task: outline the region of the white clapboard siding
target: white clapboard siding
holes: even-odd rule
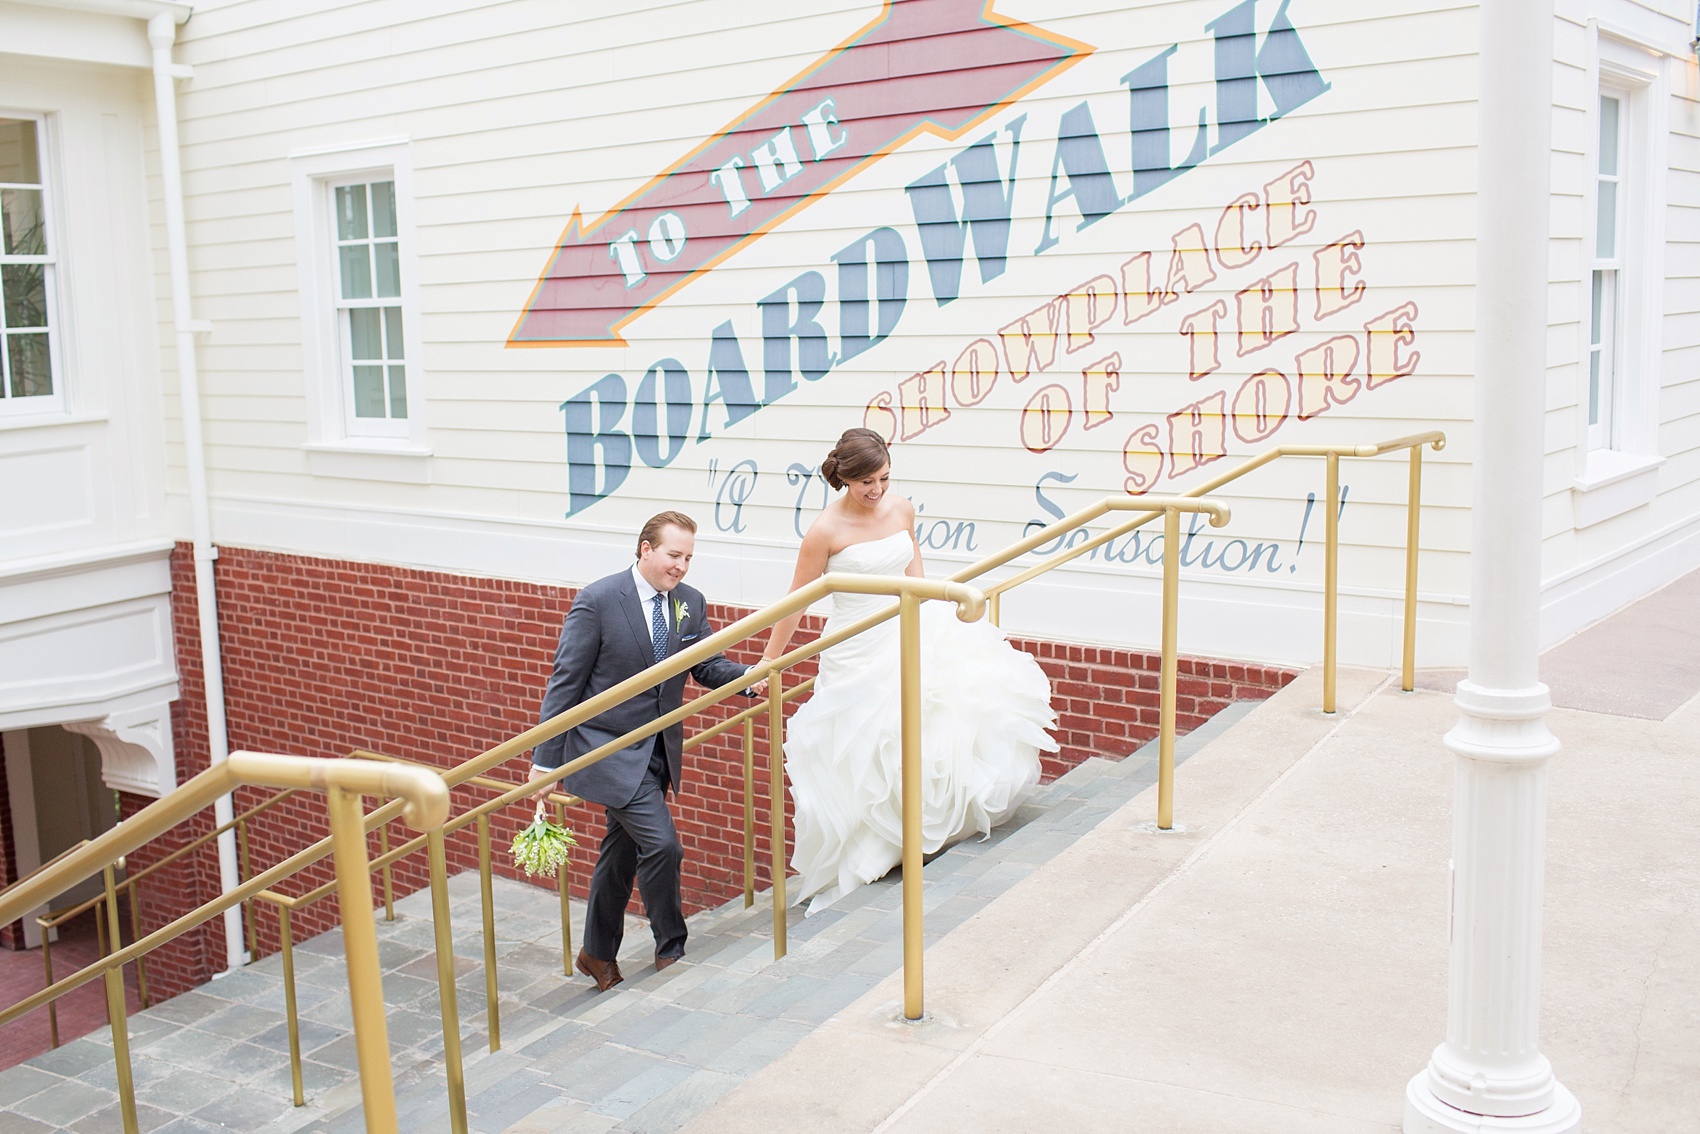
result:
[[[575,208],[588,225],[876,17],[879,3],[816,0],[777,7],[709,0],[596,10],[547,2],[243,0],[199,5],[176,51],[196,72],[179,90],[195,307],[215,328],[199,345],[218,538],[232,543],[508,576],[584,581],[624,560],[631,531],[655,509],[682,505],[703,523],[698,572],[717,599],[759,604],[784,587],[798,526],[821,502],[819,482],[803,476],[872,399],[1087,280],[1149,250],[1161,284],[1174,234],[1195,223],[1211,229],[1226,203],[1309,159],[1317,227],[1129,327],[1114,322],[1021,383],[1004,371],[985,400],[895,449],[897,481],[921,509],[921,537],[935,569],[967,562],[1019,536],[1047,501],[1068,509],[1123,490],[1122,448],[1130,433],[1273,366],[1294,379],[1295,355],[1405,302],[1416,304],[1418,371],[1249,446],[1229,434],[1228,456],[1158,489],[1185,488],[1274,443],[1366,442],[1435,427],[1448,431],[1447,451],[1427,454],[1423,545],[1424,661],[1459,661],[1468,568],[1474,305],[1475,6],[1294,0],[1287,11],[1332,90],[1086,230],[1069,202],[1057,208],[1057,246],[1036,256],[1059,117],[1088,101],[1118,181],[1128,183],[1126,74],[1170,45],[1175,151],[1185,152],[1194,107],[1215,108],[1209,22],[1233,6],[1225,0],[1128,5],[1099,0],[1039,4],[1001,0],[996,11],[1093,45],[1093,54],[957,139],[917,136],[630,323],[623,348],[510,348],[506,341]],[[314,474],[308,435],[291,152],[408,138],[419,301],[428,477],[385,480]],[[695,404],[685,448],[662,470],[634,464],[619,492],[568,518],[567,440],[560,405],[609,372],[634,385],[657,359],[678,358],[701,394],[711,332],[730,320],[759,395],[765,383],[759,301],[807,270],[825,277],[823,324],[838,346],[834,254],[879,225],[899,230],[910,256],[907,307],[891,338],[730,428],[717,405],[708,442],[694,442],[706,414]],[[1216,541],[1280,542],[1284,577],[1189,568],[1188,649],[1292,660],[1312,659],[1320,572],[1322,462],[1267,467],[1228,493],[1237,519]],[[969,253],[958,300],[937,306],[905,186],[1026,114],[1006,272],[986,282]],[[1388,621],[1403,565],[1405,460],[1344,463],[1342,578],[1353,603],[1344,655],[1361,661],[1389,661]],[[1155,567],[1096,561],[1063,571],[1039,597],[1010,604],[1012,628],[1150,644]],[[1123,357],[1111,420],[1088,431],[1079,421],[1049,453],[1028,452],[1018,432],[1028,398],[1114,351]],[[1300,265],[1300,332],[1241,358],[1231,340],[1236,292],[1289,261]],[[1319,326],[1310,316],[1313,252],[1354,230],[1363,232],[1363,300]],[[1220,371],[1191,383],[1180,317],[1219,300],[1228,306]],[[741,510],[727,503],[728,476],[745,460],[761,470]],[[1258,4],[1260,34],[1279,4]]]
[[[1543,635],[1553,641],[1612,611],[1629,595],[1651,588],[1700,563],[1700,417],[1694,416],[1695,384],[1700,381],[1700,319],[1688,317],[1697,307],[1694,281],[1700,268],[1696,213],[1700,206],[1700,105],[1692,85],[1693,5],[1681,2],[1630,3],[1625,0],[1560,0],[1555,34],[1552,229],[1546,479],[1547,495],[1542,514],[1547,591]],[[1574,484],[1584,469],[1590,265],[1594,212],[1594,107],[1597,97],[1596,36],[1619,36],[1634,47],[1648,67],[1663,70],[1663,167],[1641,171],[1656,180],[1664,202],[1657,219],[1664,229],[1652,274],[1659,283],[1656,364],[1641,380],[1656,386],[1656,418],[1651,429],[1659,465],[1644,503],[1596,522],[1582,523]]]

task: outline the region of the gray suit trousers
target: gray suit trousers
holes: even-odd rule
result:
[[[682,909],[679,877],[683,852],[665,796],[669,775],[665,749],[658,735],[653,756],[633,799],[623,807],[605,807],[607,827],[593,874],[586,917],[584,948],[590,956],[605,961],[617,959],[623,938],[624,921],[635,881],[641,893],[655,940],[655,954],[660,957],[683,957],[687,931]]]

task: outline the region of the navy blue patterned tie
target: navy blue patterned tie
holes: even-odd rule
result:
[[[654,596],[652,610],[652,642],[655,663],[659,663],[665,660],[668,654],[668,629],[663,607],[664,596],[659,592]]]

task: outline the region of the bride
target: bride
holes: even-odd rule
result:
[[[892,869],[901,859],[901,743],[899,689],[899,623],[895,617],[820,654],[818,677],[811,698],[797,709],[787,726],[783,754],[795,804],[795,848],[791,866],[801,875],[797,899],[812,897],[811,913]],[[952,604],[927,603],[922,606],[923,850],[927,854],[972,833],[984,834],[1012,814],[1039,781],[1039,750],[1056,751],[1048,681],[1034,659],[1008,645],[998,629],[986,622],[962,624]],[[910,501],[889,491],[890,459],[884,440],[867,428],[847,430],[821,464],[821,476],[841,494],[810,525],[799,550],[792,591],[830,572],[923,577],[923,562],[913,534],[915,511]],[[826,634],[893,603],[892,597],[835,593]],[[784,655],[802,617],[800,613],[775,625],[763,654],[766,661]]]

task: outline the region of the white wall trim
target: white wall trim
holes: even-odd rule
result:
[[[1573,481],[1571,489],[1574,528],[1581,529],[1652,503],[1657,496],[1658,469],[1666,462],[1663,457],[1624,453],[1613,450],[1595,450],[1587,454],[1583,473]]]
[[[43,556],[0,562],[0,584],[16,584],[69,574],[155,560],[168,555],[174,547],[174,540],[149,540]]]
[[[1692,516],[1634,541],[1603,556],[1546,581],[1543,585],[1540,646],[1545,649],[1621,609],[1626,603],[1700,567],[1700,516]]]
[[[177,786],[169,701],[161,700],[91,720],[63,722],[61,728],[93,739],[102,759],[102,778],[108,787],[153,798],[163,797]]]

